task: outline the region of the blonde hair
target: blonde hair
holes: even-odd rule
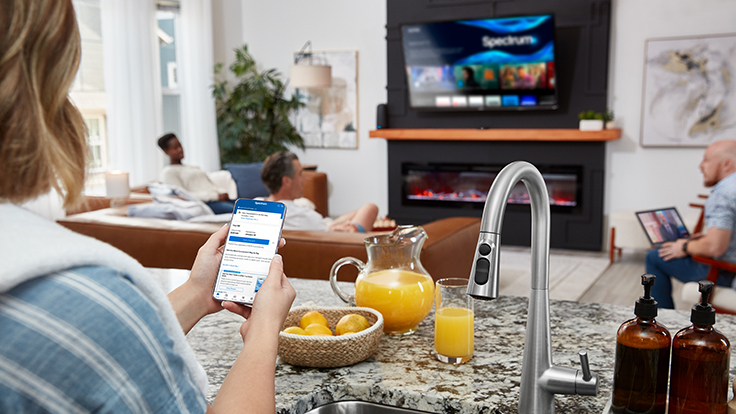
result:
[[[0,5],[0,201],[22,202],[44,194],[54,188],[64,196],[64,206],[74,206],[79,200],[84,185],[85,169],[88,152],[85,140],[86,128],[81,114],[68,98],[68,91],[78,68],[81,52],[80,37],[74,9],[71,0],[1,0]]]

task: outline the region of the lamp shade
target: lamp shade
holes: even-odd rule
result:
[[[130,193],[128,172],[116,171],[106,172],[105,178],[106,194],[106,198],[126,198]]]
[[[293,88],[323,88],[330,87],[332,78],[331,73],[331,66],[321,65],[292,65],[290,73],[290,83]]]

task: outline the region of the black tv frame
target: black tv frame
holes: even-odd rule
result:
[[[456,107],[452,106],[447,107],[433,106],[414,106],[411,96],[410,76],[404,69],[408,105],[411,110],[422,112],[484,112],[509,111],[513,112],[524,111],[553,111],[559,109],[559,96],[557,82],[558,70],[556,61],[557,57],[556,21],[554,13],[546,12],[548,13],[535,13],[518,15],[462,18],[440,21],[408,22],[400,24],[398,28],[399,36],[399,42],[401,46],[401,56],[405,69],[408,67],[403,40],[403,30],[404,26],[416,26],[479,20],[509,19],[539,16],[550,16],[552,21],[553,30],[552,39],[555,50],[554,54],[555,86],[553,90],[553,94],[555,102],[553,105],[515,106],[482,106],[478,107],[470,106],[460,106]],[[479,90],[476,92],[490,95],[489,91],[497,91],[499,96],[510,95],[523,95],[525,91],[533,92],[539,89],[535,89],[523,90],[525,89],[515,90],[516,94],[503,93],[499,83],[499,90]],[[447,93],[458,95],[459,90]]]

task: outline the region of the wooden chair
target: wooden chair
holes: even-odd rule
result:
[[[709,257],[693,255],[692,258],[697,262],[711,266],[706,279],[714,283],[717,283],[718,276],[721,270],[730,271],[728,272],[736,273],[736,264],[723,261],[719,261]],[[693,231],[694,234],[702,231],[704,223],[704,204],[694,203],[690,203],[690,207],[699,208],[701,209],[700,217]],[[735,303],[733,309],[720,307],[714,307],[716,312],[728,314],[736,314],[736,305]],[[699,198],[707,199],[707,195],[698,195]],[[713,296],[717,293],[715,289],[711,298],[711,302]]]

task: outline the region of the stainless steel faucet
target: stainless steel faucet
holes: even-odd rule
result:
[[[531,259],[531,283],[520,391],[519,414],[555,413],[554,394],[598,395],[598,374],[590,372],[586,352],[580,351],[582,370],[551,365],[550,323],[549,312],[549,257],[550,211],[548,194],[545,182],[539,171],[530,163],[518,161],[506,166],[495,178],[485,203],[479,239],[469,280],[468,295],[481,299],[494,299],[498,297],[499,275],[499,257],[501,230],[508,198],[516,183],[523,182],[530,197],[532,222]]]

